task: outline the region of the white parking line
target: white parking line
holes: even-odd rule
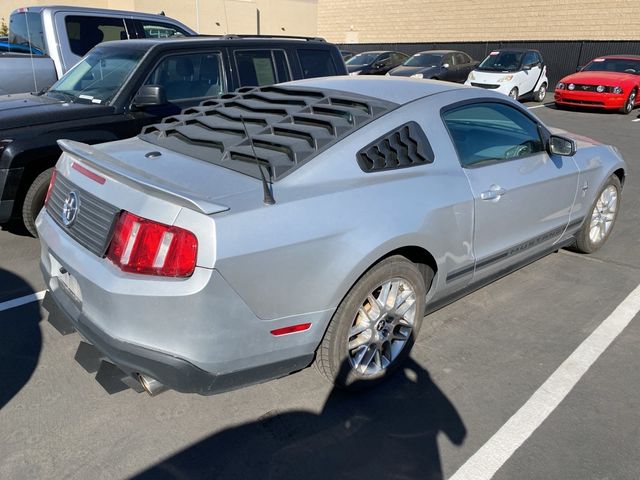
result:
[[[638,118],[633,120],[631,121],[633,122],[640,122],[640,118]]]
[[[555,409],[605,350],[629,324],[640,310],[640,284],[628,296],[574,351],[517,412],[471,457],[461,466],[449,480],[490,480],[498,470]]]
[[[550,104],[542,104],[538,105],[529,107],[526,108],[528,109],[533,109],[545,107]]]
[[[17,307],[36,301],[40,301],[45,297],[46,290],[35,293],[21,297],[6,301],[0,303],[0,312]]]

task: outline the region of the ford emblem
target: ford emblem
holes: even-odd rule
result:
[[[62,209],[61,218],[63,223],[66,227],[70,227],[76,220],[77,214],[79,207],[79,203],[76,192],[71,191],[66,198],[63,204]]]

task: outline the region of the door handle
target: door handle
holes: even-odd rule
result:
[[[481,200],[498,200],[502,196],[506,194],[506,190],[501,187],[496,185],[492,185],[489,190],[482,192],[480,195]]]

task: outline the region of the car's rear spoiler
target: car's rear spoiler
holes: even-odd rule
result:
[[[122,183],[173,203],[208,215],[229,210],[229,207],[212,202],[194,193],[182,190],[179,186],[171,184],[167,179],[159,179],[148,173],[136,168],[86,144],[70,140],[62,139],[57,142],[63,151],[77,157],[84,163],[112,178]],[[137,178],[131,178],[122,172],[135,172]],[[165,188],[157,183],[163,183],[175,188],[169,189]],[[154,178],[161,182],[153,183]]]

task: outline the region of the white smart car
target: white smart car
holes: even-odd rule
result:
[[[546,68],[540,53],[536,50],[516,49],[492,51],[477,68],[470,73],[465,84],[488,89],[492,89],[510,96],[515,99],[530,97],[539,102],[543,101],[546,95],[548,84]]]

